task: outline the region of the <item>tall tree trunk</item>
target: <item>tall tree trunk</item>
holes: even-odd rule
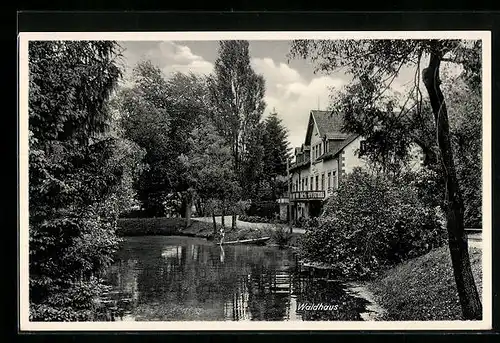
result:
[[[197,216],[204,217],[205,217],[205,213],[204,208],[202,203],[202,199],[199,197],[197,197],[195,203],[196,208]]]
[[[188,190],[186,195],[185,202],[185,212],[184,217],[186,220],[186,228],[190,226],[191,222],[192,209],[193,201],[193,196],[192,192]]]
[[[446,105],[440,86],[439,72],[442,55],[437,42],[434,42],[435,50],[431,52],[429,64],[422,74],[423,82],[428,92],[433,112],[435,118],[437,139],[440,151],[446,189],[445,207],[446,211],[448,239],[455,280],[462,309],[463,318],[467,320],[480,320],[482,316],[482,306],[472,272],[469,255],[467,239],[464,228],[464,206],[457,178],[450,139],[449,125]]]
[[[186,205],[187,207],[186,201],[186,197],[182,197],[181,205],[180,205],[178,213],[183,218],[185,218],[187,212]]]
[[[232,214],[232,222],[231,226],[232,230],[235,230],[236,228],[236,222],[237,216],[236,214]]]

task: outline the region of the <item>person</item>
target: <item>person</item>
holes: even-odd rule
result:
[[[225,233],[224,231],[224,227],[221,227],[220,232],[221,239],[219,244],[222,245],[224,238]]]

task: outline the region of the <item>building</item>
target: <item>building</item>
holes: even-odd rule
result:
[[[295,162],[289,166],[289,171],[291,180],[289,197],[291,216],[292,221],[318,216],[321,212],[323,202],[338,188],[339,182],[356,167],[365,167],[369,161],[363,157],[363,138],[359,135],[342,133],[342,117],[331,111],[311,110],[304,143],[299,147],[295,148]],[[417,151],[414,160],[416,165],[420,166],[422,162],[421,154]]]

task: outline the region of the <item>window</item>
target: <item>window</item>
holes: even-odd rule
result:
[[[337,181],[336,171],[333,171],[332,176],[332,180],[333,186],[336,190],[338,188]]]
[[[360,157],[366,154],[366,140],[364,140],[360,141],[359,157]]]
[[[328,189],[332,188],[331,187],[331,172],[328,172],[327,177],[327,179]]]
[[[310,182],[310,189],[312,192],[313,188],[313,185],[314,179],[311,175]]]
[[[308,186],[308,179],[306,176],[305,181],[305,186],[304,190],[307,190]]]
[[[325,174],[323,173],[321,177],[321,190],[325,190]]]
[[[304,179],[302,179],[301,182],[301,189],[303,192],[304,188]]]
[[[320,176],[316,175],[315,180],[315,190],[318,190],[319,183],[318,185],[319,181],[318,183],[319,179],[319,177]]]

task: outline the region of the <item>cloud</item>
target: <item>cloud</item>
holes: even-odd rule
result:
[[[266,80],[270,85],[274,85],[284,83],[290,83],[295,82],[302,81],[301,75],[294,69],[290,68],[287,64],[283,63],[275,63],[273,59],[269,58],[252,58],[251,61],[251,66],[257,73],[265,76]]]
[[[309,81],[304,79],[297,70],[293,69],[284,63],[276,63],[270,58],[254,58],[252,61],[252,66],[255,71],[264,76],[266,83],[266,94],[265,99],[267,106],[264,114],[267,115],[275,109],[289,133],[289,140],[292,146],[300,146],[304,140],[310,111],[314,109],[318,109],[318,102],[320,109],[325,110],[330,104],[330,98],[332,89],[338,89],[346,83],[343,79],[332,76],[319,76],[314,78]]]
[[[210,74],[213,70],[213,64],[205,59],[201,56],[194,54],[188,46],[182,45],[172,41],[163,41],[150,44],[146,47],[138,42],[126,42],[121,44],[125,47],[124,55],[128,63],[128,72],[141,60],[149,60],[163,71],[167,77],[174,72],[178,72],[187,73],[191,72],[199,75]]]

